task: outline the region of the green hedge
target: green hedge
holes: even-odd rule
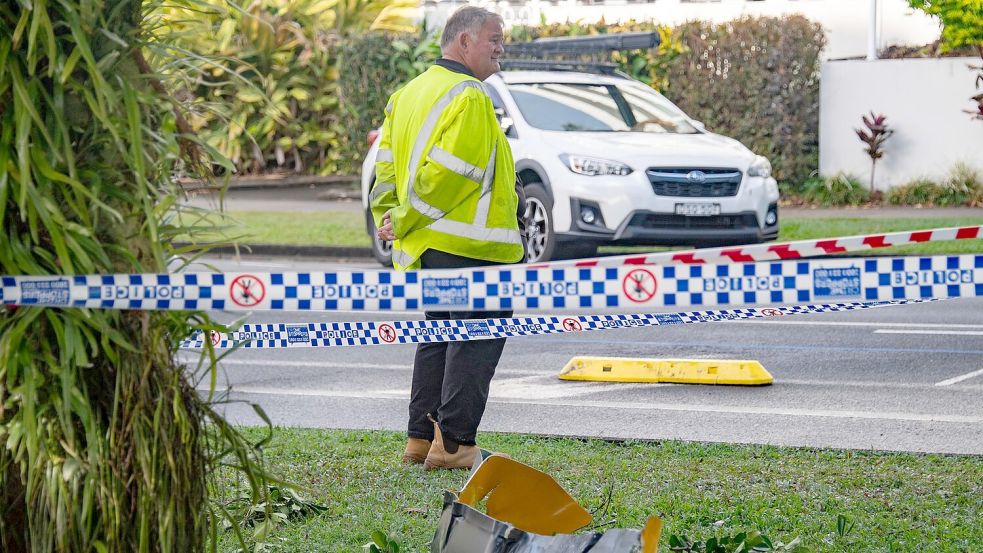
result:
[[[821,26],[797,15],[783,18],[744,18],[721,24],[690,22],[671,28],[648,22],[629,22],[621,24],[593,24],[567,23],[536,27],[514,27],[510,32],[510,40],[516,42],[551,36],[567,36],[653,30],[662,33],[663,44],[653,51],[616,53],[610,58],[633,76],[656,87],[694,118],[703,121],[710,130],[735,138],[772,162],[776,178],[796,190],[818,167],[819,56],[826,42]],[[434,39],[424,32],[416,35],[374,33],[350,39],[343,46],[339,91],[346,135],[337,161],[341,172],[357,173],[367,148],[365,137],[369,130],[380,126],[387,97],[400,85],[421,72],[440,54]]]
[[[381,126],[388,97],[401,85],[425,70],[439,55],[439,45],[425,29],[417,34],[393,33],[371,33],[350,39],[342,46],[341,54],[343,70],[338,83],[341,107],[345,124],[344,146],[338,158],[340,173],[357,174],[368,147],[366,139],[368,131]]]
[[[720,24],[692,21],[670,29],[651,22],[630,21],[617,24],[560,23],[542,27],[516,27],[509,32],[513,41],[524,41],[542,37],[571,36],[644,31],[659,31],[663,42],[658,49],[647,52],[616,53],[611,59],[629,74],[654,86],[691,116],[704,122],[711,131],[735,138],[771,161],[777,180],[798,185],[818,168],[818,131],[820,55],[826,41],[822,27],[800,16],[778,17],[748,17]]]
[[[887,192],[885,199],[887,203],[894,205],[914,205],[948,207],[955,206],[983,207],[983,173],[964,163],[957,163],[945,178],[938,182],[922,178],[893,188]]]
[[[297,0],[288,6],[265,0],[249,12],[194,14],[208,19],[213,31],[204,36],[189,34],[183,42],[209,55],[199,59],[199,72],[184,77],[184,87],[194,98],[192,124],[205,140],[229,157],[240,173],[280,171],[356,174],[366,151],[366,133],[381,124],[386,99],[399,86],[426,69],[440,54],[432,33],[394,34],[377,32],[341,38],[308,8],[318,0]],[[578,22],[536,27],[514,27],[509,40],[522,41],[543,37],[654,30],[663,35],[660,47],[649,51],[615,52],[610,57],[629,74],[655,87],[713,131],[735,138],[772,161],[776,178],[795,189],[818,167],[818,138],[819,55],[825,43],[821,27],[799,16],[780,18],[745,18],[722,24],[691,22],[672,28],[648,22],[582,24]],[[180,28],[182,19],[171,13],[170,25]]]
[[[668,87],[665,94],[691,116],[703,121],[709,129],[737,139],[772,162],[776,179],[793,184],[804,182],[818,167],[818,142],[820,55],[826,41],[821,26],[798,15],[780,18],[745,18],[718,25],[701,22],[690,22],[677,28],[688,51],[668,65]]]

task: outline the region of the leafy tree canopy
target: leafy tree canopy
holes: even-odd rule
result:
[[[983,0],[907,0],[912,7],[921,10],[928,14],[938,17],[942,26],[942,33],[943,45],[945,49],[952,49],[967,46],[974,46],[983,47]]]

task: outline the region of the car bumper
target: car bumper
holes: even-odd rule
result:
[[[734,196],[672,196],[654,193],[653,185],[646,175],[632,175],[601,181],[593,177],[573,176],[564,181],[564,195],[555,197],[554,225],[560,242],[581,240],[630,245],[720,245],[767,241],[777,237],[778,222],[767,226],[770,209],[777,215],[777,189],[772,180],[745,176]],[[679,203],[717,204],[720,214],[711,216],[694,216],[674,215]],[[585,209],[593,211],[592,224],[585,224],[581,216]]]
[[[777,239],[779,227],[778,221],[773,225],[760,226],[756,212],[749,211],[706,217],[687,216],[647,211],[635,211],[614,231],[589,226],[578,222],[576,229],[559,237],[561,242],[580,241],[593,241],[599,244],[618,245],[656,245],[673,246],[677,245],[706,246],[757,243]]]

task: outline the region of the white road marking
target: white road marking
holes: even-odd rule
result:
[[[558,382],[557,377],[553,375],[538,375],[521,378],[500,379],[492,381],[490,393],[490,397],[495,398],[529,399],[555,399],[567,397],[575,397],[587,394],[610,391],[619,391],[635,389],[642,387],[664,386],[667,384],[629,383],[569,382]],[[544,384],[551,381],[553,384]]]
[[[783,320],[768,319],[770,320],[759,320],[725,321],[726,324],[750,324],[783,325],[822,326],[865,327],[870,327],[887,328],[891,327],[902,328],[906,327],[927,328],[956,329],[978,329],[983,330],[983,325],[975,324],[950,324],[928,323],[900,323],[866,322],[822,321]]]
[[[532,402],[520,402],[556,406],[581,407],[591,407],[612,410],[622,409],[629,410],[655,410],[712,413],[747,414],[828,418],[841,418],[910,421],[923,421],[982,424],[983,417],[941,414],[930,414],[894,412],[796,409],[760,407],[709,405],[668,404],[610,401],[588,401],[568,402],[552,400]],[[521,403],[518,401],[498,401],[502,403]]]
[[[664,386],[668,384],[620,383],[576,382],[559,382],[554,376],[535,375],[516,378],[492,380],[489,398],[503,400],[527,400],[568,398],[609,391],[619,391],[648,386]],[[288,388],[259,388],[245,385],[232,387],[230,391],[241,393],[303,396],[311,394],[321,397],[332,397],[334,393],[342,394],[346,397],[370,399],[374,397],[387,398],[400,398],[409,399],[410,389],[382,389],[363,392],[353,392],[333,390],[312,390]]]
[[[574,401],[554,399],[536,400],[517,398],[491,398],[489,404],[513,404],[602,409],[609,411],[618,410],[695,412],[700,413],[782,416],[818,418],[882,420],[973,424],[983,424],[983,417],[958,415],[893,412],[797,409],[716,405],[673,404],[639,402],[578,400]],[[398,399],[404,400],[409,398],[409,390],[350,391],[332,390],[269,388],[243,386],[220,390],[238,394],[359,399],[386,400]]]
[[[940,384],[927,383],[893,382],[867,381],[853,381],[825,380],[805,380],[776,378],[774,385],[779,385],[783,384],[803,386],[830,387],[850,387],[869,388],[892,389],[916,389],[931,390]],[[983,385],[959,386],[959,391],[964,391],[983,390]]]
[[[331,368],[335,369],[342,368],[372,369],[389,370],[411,370],[413,366],[405,364],[385,364],[350,362],[289,361],[258,359],[227,359],[219,360],[219,366],[226,365],[251,366],[264,367],[300,367]],[[196,363],[198,359],[179,359],[180,362],[189,363]]]
[[[268,368],[274,367],[293,368],[303,368],[307,367],[329,369],[367,369],[412,371],[412,364],[392,364],[328,361],[289,361],[270,359],[237,359],[227,358],[219,361],[219,366],[252,366]],[[496,370],[496,374],[537,375],[543,375],[542,371],[515,369],[506,369],[500,368]],[[176,361],[193,365],[198,363],[198,357],[177,356]]]
[[[882,329],[874,330],[874,334],[906,334],[929,335],[940,335],[963,336],[983,336],[983,331],[967,331],[945,330],[927,330],[907,329],[903,330],[899,329]]]
[[[220,366],[252,366],[270,368],[280,367],[285,368],[360,369],[387,371],[391,370],[408,372],[412,370],[412,364],[396,364],[325,361],[290,361],[271,359],[227,359],[220,361]],[[938,383],[927,383],[865,381],[811,380],[776,378],[775,385],[785,384],[803,386],[832,387],[852,387],[894,389],[932,389],[936,386],[946,386],[960,382],[981,374],[982,370]],[[539,378],[552,381],[557,376],[553,371],[501,368],[496,369],[496,374],[525,376],[530,379]],[[605,387],[601,389],[595,388],[590,392],[623,390],[636,387],[667,386],[671,384],[641,384],[619,383],[614,384],[582,383]],[[500,380],[503,385],[507,382],[513,382],[506,390],[511,390],[516,394],[533,399],[540,397],[523,390],[524,386],[514,382],[525,379],[519,378]],[[179,355],[176,360],[181,363],[196,364],[198,359]],[[968,390],[983,389],[983,385],[965,385],[958,388]],[[576,385],[574,382],[566,382],[562,386]],[[499,380],[493,380],[493,386],[499,385]],[[533,386],[537,394],[542,389]]]
[[[399,318],[393,318],[397,315],[404,318],[410,315],[424,315],[425,311],[413,310],[401,310],[397,311],[389,310],[373,310],[369,309],[353,310],[336,309],[331,311],[331,313],[362,314],[384,314],[388,316],[390,320],[402,320]]]
[[[934,385],[936,386],[947,386],[966,380],[973,378],[977,376],[983,376],[983,369],[978,370],[945,380],[939,382]]]

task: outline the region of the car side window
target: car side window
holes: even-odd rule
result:
[[[499,93],[494,87],[486,84],[485,88],[492,101],[497,120],[501,126],[504,119],[508,118],[508,122],[512,122],[510,118]],[[508,125],[507,129],[503,124],[503,129],[509,138],[517,138],[517,134],[513,125]]]

